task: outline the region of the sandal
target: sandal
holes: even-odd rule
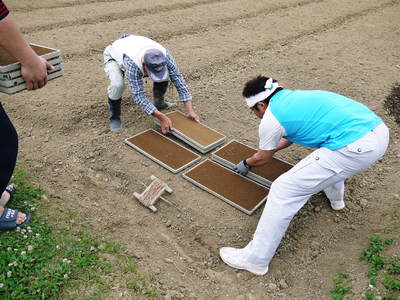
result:
[[[9,186],[8,184],[5,190],[6,191],[9,193],[10,197],[8,201],[8,202],[12,200],[14,194],[16,189],[15,190],[15,186],[13,184],[9,184]]]
[[[31,217],[29,213],[23,213],[27,216],[24,222],[20,224],[16,224],[17,217],[19,211],[7,208],[4,208],[3,214],[0,217],[0,230],[10,230],[15,228],[25,226],[28,222],[29,224],[30,217]]]

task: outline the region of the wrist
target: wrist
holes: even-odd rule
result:
[[[160,120],[161,121],[164,115],[164,114],[157,110],[155,110],[152,115],[156,118]]]
[[[191,101],[184,101],[183,103],[184,107],[188,110],[193,110],[193,109]]]
[[[251,165],[250,167],[246,161],[246,159],[244,159],[243,162],[244,166],[248,168],[249,170],[251,167]]]

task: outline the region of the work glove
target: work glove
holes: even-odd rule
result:
[[[237,173],[244,176],[245,175],[248,173],[251,168],[248,164],[247,166],[246,160],[243,160],[234,166],[233,170]]]

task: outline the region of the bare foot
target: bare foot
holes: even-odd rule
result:
[[[16,224],[18,225],[23,223],[26,219],[26,215],[23,213],[19,212],[17,216]],[[0,207],[0,215],[2,215],[4,210],[4,207]]]
[[[10,199],[11,196],[9,192],[5,190],[2,194],[0,200],[0,207],[3,207],[4,208]]]

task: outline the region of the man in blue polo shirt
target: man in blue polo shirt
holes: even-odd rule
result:
[[[364,170],[382,157],[387,148],[389,140],[389,130],[380,118],[364,105],[346,97],[331,92],[316,90],[285,90],[274,80],[267,77],[259,76],[247,82],[243,90],[243,95],[248,106],[261,120],[259,128],[259,150],[252,156],[244,159],[235,166],[235,171],[244,176],[252,167],[268,163],[276,152],[289,146],[293,143],[317,149],[303,159],[290,170],[275,180],[271,186],[265,207],[252,240],[247,246],[241,249],[226,247],[220,249],[220,256],[225,263],[234,268],[243,269],[258,275],[267,274],[269,264],[293,217],[313,194],[324,191],[334,210],[344,209],[344,183],[345,179]]]

